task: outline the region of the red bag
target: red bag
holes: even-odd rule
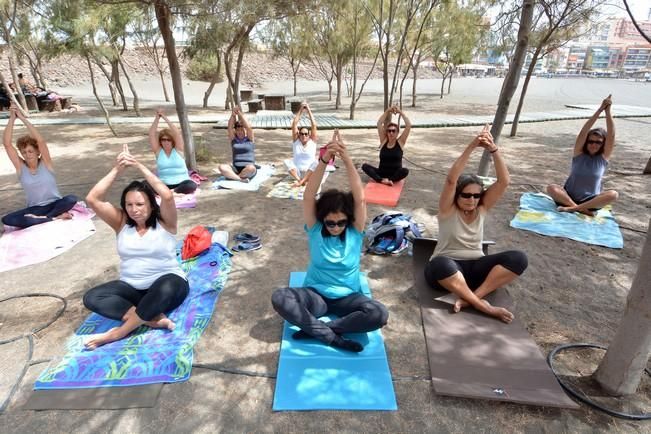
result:
[[[185,238],[182,249],[181,254],[182,259],[185,260],[199,255],[210,248],[212,234],[204,227],[199,225],[192,228]]]

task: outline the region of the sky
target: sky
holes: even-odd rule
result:
[[[648,20],[649,11],[651,8],[651,0],[628,0],[627,2],[637,22],[638,21]],[[624,17],[629,17],[624,7],[623,1],[619,0],[611,0],[610,2],[613,6],[604,7],[604,13],[612,14],[613,16]]]

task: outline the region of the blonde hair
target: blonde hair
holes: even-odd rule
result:
[[[170,138],[170,139],[172,143],[172,147],[175,147],[176,145],[174,134],[172,132],[169,128],[164,128],[159,132],[158,137],[159,145],[162,138],[166,137]]]

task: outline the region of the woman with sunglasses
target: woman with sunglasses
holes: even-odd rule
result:
[[[165,183],[167,187],[175,193],[184,194],[189,194],[194,192],[197,188],[197,184],[190,179],[184,157],[184,142],[181,133],[170,121],[160,108],[158,109],[154,120],[149,130],[149,140],[150,146],[156,157],[157,173],[159,179]],[[162,119],[167,123],[168,128],[164,128],[158,133],[159,120]]]
[[[233,110],[228,122],[227,131],[232,150],[232,165],[226,164],[220,164],[218,168],[221,174],[228,179],[244,182],[248,182],[256,175],[257,171],[255,164],[255,155],[254,134],[253,130],[239,107],[235,107]]]
[[[610,94],[594,114],[585,124],[578,135],[575,142],[570,174],[563,187],[553,184],[547,186],[547,191],[557,204],[559,212],[579,212],[593,217],[597,210],[617,200],[619,194],[613,190],[601,191],[602,179],[608,166],[615,145],[615,129],[611,109],[612,102]],[[599,117],[601,112],[605,112],[607,129],[599,128],[591,129]]]
[[[303,103],[300,109],[293,120],[291,128],[292,130],[292,136],[293,158],[284,160],[284,163],[290,174],[295,180],[294,187],[299,187],[307,184],[317,165],[316,151],[317,127],[313,114],[307,103]],[[304,126],[299,129],[298,124],[304,112],[306,113],[310,121],[310,129]]]
[[[389,313],[383,304],[362,294],[360,284],[360,261],[364,229],[367,213],[362,184],[353,162],[336,129],[328,145],[325,155],[320,158],[315,171],[308,183],[304,194],[303,211],[310,255],[310,259],[303,287],[277,289],[272,296],[272,305],[282,318],[302,329],[293,335],[293,339],[314,338],[328,345],[348,351],[359,352],[363,350],[362,344],[342,336],[348,333],[362,333],[379,329],[387,323]],[[347,170],[351,191],[329,190],[324,192],[317,201],[316,196],[328,162],[335,155],[342,159]],[[339,317],[326,323],[317,318],[333,313]]]
[[[410,132],[411,127],[411,123],[402,110],[396,106],[392,106],[383,113],[378,120],[377,127],[380,143],[379,164],[378,168],[365,163],[361,168],[374,181],[389,185],[406,178],[409,172],[407,168],[402,167],[403,150]],[[392,121],[392,114],[397,114],[404,119],[405,127],[399,136],[399,127],[398,123]]]
[[[514,319],[513,313],[504,308],[490,305],[484,298],[496,289],[509,283],[524,272],[528,264],[527,257],[522,251],[512,250],[484,256],[482,248],[484,219],[488,211],[495,205],[505,192],[510,182],[507,166],[494,142],[487,125],[479,135],[473,139],[453,165],[448,174],[439,201],[439,238],[431,260],[425,268],[425,276],[429,284],[435,288],[449,291],[458,297],[453,310],[457,312],[470,305],[482,312],[508,323]],[[493,158],[497,180],[485,190],[480,178],[475,175],[461,175],[464,168],[472,152],[479,147],[488,150]]]

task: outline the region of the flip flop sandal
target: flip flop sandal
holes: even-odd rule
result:
[[[239,233],[234,236],[234,240],[236,241],[254,243],[259,243],[260,241],[260,237],[256,235],[248,233]]]
[[[232,248],[233,251],[239,252],[257,250],[261,248],[262,247],[260,242],[255,242],[255,243],[244,241],[243,241]]]

